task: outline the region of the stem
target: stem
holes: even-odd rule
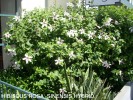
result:
[[[66,63],[64,66],[64,71],[67,84],[67,86],[70,92],[71,92],[70,84],[66,70]]]

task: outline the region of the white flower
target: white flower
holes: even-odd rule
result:
[[[111,63],[110,65],[107,61],[103,61],[102,64],[102,66],[106,68],[110,68]]]
[[[118,25],[120,23],[117,21],[115,21],[115,25]]]
[[[32,62],[32,56],[30,56],[27,54],[24,55],[26,56],[22,59],[26,61],[26,65],[27,64],[30,62]]]
[[[124,64],[123,59],[120,59],[119,61],[118,59],[119,65]]]
[[[109,36],[108,35],[104,35],[104,39],[107,40],[109,39]]]
[[[48,22],[44,19],[42,20],[44,21],[39,23],[42,24],[42,28],[47,27],[48,26]]]
[[[53,20],[58,20],[59,19],[59,15],[55,15],[54,17],[53,15]]]
[[[69,17],[71,15],[69,13],[65,11],[64,13],[64,17],[65,16]]]
[[[69,54],[69,57],[70,59],[75,57],[75,55],[73,51],[72,50]]]
[[[14,49],[9,49],[7,50],[12,57],[15,55],[16,55],[16,53]]]
[[[61,65],[62,64],[64,60],[62,58],[61,60],[59,56],[58,59],[55,60],[55,65]]]
[[[64,16],[68,17],[69,20],[73,19],[72,18],[72,17],[69,13],[65,11],[64,14]]]
[[[67,3],[67,7],[74,7],[73,3],[69,2]]]
[[[12,35],[8,32],[3,35],[7,38],[10,38],[11,36]]]
[[[59,15],[57,14],[55,13],[57,12],[53,12],[53,20],[58,20],[59,19]]]
[[[89,39],[93,39],[93,38],[95,34],[95,32],[93,32],[89,31],[88,33],[88,37]]]
[[[73,37],[78,35],[77,32],[77,30],[71,30],[67,32],[67,34],[69,37]]]
[[[60,20],[64,22],[66,22],[66,18],[61,17]]]
[[[132,34],[133,32],[133,27],[130,27],[129,29]]]
[[[111,21],[114,20],[112,18],[108,18],[106,22],[103,24],[106,26],[110,26],[111,25]]]
[[[66,92],[67,92],[64,88],[63,89],[59,89],[60,93],[63,94]]]
[[[62,40],[59,36],[57,43],[58,44],[60,45],[63,44],[64,40]]]
[[[120,77],[122,75],[122,71],[120,69],[119,73]]]
[[[110,18],[107,18],[109,19],[106,21],[110,22],[114,19]]]
[[[85,32],[85,30],[83,29],[81,29],[79,30],[80,34],[84,34]]]
[[[13,18],[15,21],[19,21],[20,20],[20,16],[16,16]]]
[[[53,12],[53,16],[57,15],[56,14],[56,12]]]
[[[102,36],[100,35],[98,35],[98,39],[102,39]]]

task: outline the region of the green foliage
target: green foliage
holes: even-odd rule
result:
[[[109,86],[108,87],[104,87],[105,83],[105,81],[103,81],[99,78],[95,72],[93,72],[89,67],[85,73],[84,73],[80,71],[81,75],[78,79],[76,79],[72,76],[68,75],[66,75],[68,78],[69,86],[68,86],[61,88],[59,93],[60,95],[56,98],[56,96],[52,97],[48,94],[45,94],[45,96],[51,100],[58,100],[57,98],[65,98],[61,100],[81,100],[82,97],[82,100],[113,100],[113,99],[115,95],[114,92],[112,95],[112,93]],[[25,87],[29,88],[32,80],[28,79],[26,84],[24,78],[25,77],[20,75],[20,72],[22,75],[23,71],[11,69],[8,69],[1,72],[0,80],[1,79],[15,86],[18,86],[24,89],[26,89]],[[42,89],[45,89],[49,87],[41,87],[42,85],[40,84],[45,84],[43,80],[41,80],[37,83],[36,83],[38,88],[35,88],[41,91],[40,94],[44,93],[40,90]],[[66,91],[67,87],[70,87],[70,91]],[[7,89],[5,87],[5,93],[7,93]],[[42,70],[40,70],[40,75],[42,72]],[[35,78],[36,80],[38,79],[36,78]],[[51,92],[50,89],[49,92]],[[15,90],[14,93],[16,93]],[[14,76],[17,75],[19,76]],[[13,89],[12,92],[13,94]],[[30,100],[29,98],[28,100]],[[34,81],[35,83],[35,80]],[[19,92],[18,93],[19,95]],[[39,92],[38,93],[39,95]],[[68,99],[65,99],[66,98]]]
[[[115,95],[111,94],[110,87],[105,87],[104,89],[104,81],[103,81],[99,78],[97,77],[96,73],[94,73],[89,67],[86,72],[86,73],[83,74],[82,72],[81,76],[82,77],[80,77],[78,82],[76,82],[78,81],[72,78],[70,78],[71,86],[70,84],[71,90],[72,95],[73,93],[73,98],[75,98],[71,100],[79,100],[82,99],[77,97],[76,99],[75,93],[76,94],[85,94],[87,95],[83,97],[85,98],[81,100],[113,100],[114,96]]]
[[[59,9],[49,9],[51,10],[36,9],[31,12],[26,12],[25,15],[19,18],[17,17],[11,20],[8,24],[10,28],[4,35],[3,40],[7,43],[6,49],[9,53],[13,55],[13,61],[17,64],[12,66],[20,66],[20,74],[16,77],[20,77],[22,81],[19,84],[23,84],[22,87],[31,91],[35,93],[59,93],[59,89],[63,87],[67,87],[67,91],[71,91],[68,83],[68,79],[67,75],[73,77],[76,81],[82,76],[81,72],[84,73],[90,66],[103,80],[107,79],[107,83],[109,83],[115,91],[118,91],[125,82],[130,80],[128,77],[130,69],[132,69],[132,40],[133,42],[132,35],[133,30],[132,27],[132,18],[133,11],[129,9],[122,7],[101,7],[98,9],[89,8],[91,9],[83,9],[82,7],[70,5],[66,11]]]
[[[108,71],[107,72],[106,75],[107,76],[102,76],[103,78],[108,77],[109,81],[109,83],[113,84],[113,90],[118,91],[121,89],[121,85],[122,86],[127,82],[132,80],[133,79],[129,76],[132,76],[133,74],[129,72],[133,71],[132,70],[133,62],[132,64],[133,59],[133,55],[132,51],[133,47],[132,48],[133,40],[133,13],[132,9],[127,9],[126,7],[122,6],[117,6],[119,7],[113,6],[111,6],[107,7],[103,7],[99,8],[99,13],[97,17],[97,21],[100,26],[103,23],[99,20],[103,20],[107,18],[105,17],[109,17],[113,19],[115,19],[111,22],[116,24],[114,28],[118,30],[120,34],[120,38],[124,40],[124,43],[122,43],[122,47],[117,49],[118,50],[120,51],[120,55],[119,53],[117,56],[118,61],[113,62],[112,69]],[[115,29],[111,28],[109,29],[107,28],[104,29],[108,31],[112,31]],[[107,74],[111,74],[109,75],[107,75]],[[100,72],[99,73],[100,75]]]

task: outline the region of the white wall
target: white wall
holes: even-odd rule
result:
[[[22,9],[24,9],[28,11],[33,10],[35,8],[45,8],[45,0],[22,0],[22,4],[21,2]]]
[[[30,11],[34,9],[35,8],[45,8],[54,7],[52,6],[60,7],[60,6],[64,8],[66,8],[66,3],[72,0],[22,0],[22,4],[21,2],[22,9],[24,9],[28,11]]]

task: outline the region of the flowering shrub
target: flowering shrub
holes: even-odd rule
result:
[[[128,27],[132,26],[126,24],[129,24],[124,21],[131,22],[127,20],[128,16],[127,15],[125,19],[118,14],[121,14],[116,12],[114,13],[112,9],[104,9],[100,8],[99,10],[90,8],[91,9],[84,9],[78,5],[68,4],[68,9],[65,11],[61,9],[52,9],[48,10],[36,9],[31,12],[26,12],[24,17],[16,17],[12,19],[9,23],[10,28],[4,35],[4,40],[7,45],[5,49],[13,54],[13,61],[16,62],[15,64],[19,65],[21,70],[21,76],[25,84],[28,83],[26,86],[21,86],[24,88],[29,89],[34,92],[41,93],[55,93],[59,92],[59,88],[65,87],[66,83],[65,78],[66,74],[70,77],[74,77],[78,81],[81,75],[88,67],[92,67],[93,69],[101,78],[106,79],[114,87],[121,84],[122,81],[125,81],[124,76],[128,75],[129,71],[124,69],[131,67],[132,63],[131,64],[132,58],[131,60],[132,55],[127,56],[127,51],[132,42],[129,36],[131,35]],[[126,9],[122,7],[113,7],[116,9]],[[66,67],[66,73],[63,72]],[[123,35],[123,32],[128,33]],[[110,14],[115,13],[112,15]]]
[[[99,13],[97,17],[97,23],[98,21],[99,25],[102,25],[102,22],[98,20],[101,19],[106,19],[108,16],[113,19],[111,22],[112,23],[114,23],[115,28],[105,28],[105,30],[109,31],[116,30],[116,28],[119,32],[120,38],[124,40],[123,46],[120,48],[119,49],[120,53],[121,54],[117,55],[118,61],[114,61],[112,67],[112,68],[109,73],[108,71],[106,74],[107,76],[101,76],[104,77],[104,78],[108,76],[109,79],[109,81],[113,86],[114,87],[113,90],[118,91],[120,90],[122,85],[123,86],[127,81],[131,81],[133,79],[129,77],[133,75],[132,71],[133,62],[132,64],[133,59],[132,54],[133,37],[132,33],[133,19],[133,13],[132,9],[128,9],[125,7],[121,6],[115,7],[116,6],[111,6],[109,7],[102,7],[100,8],[98,13]],[[108,73],[109,75],[107,75]]]

